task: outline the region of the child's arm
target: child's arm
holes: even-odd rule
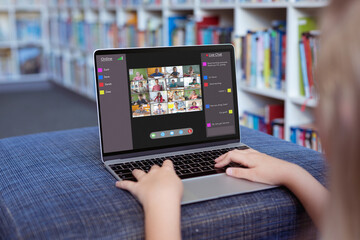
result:
[[[295,194],[305,208],[317,227],[321,230],[323,219],[323,217],[328,197],[328,190],[322,185],[309,173],[298,165],[278,159],[256,151],[252,149],[246,150],[236,150],[226,153],[215,160],[215,167],[223,167],[233,161],[241,164],[249,168],[228,168],[226,174],[234,177],[246,179],[256,182],[277,185],[283,185]]]
[[[181,240],[180,220],[180,207],[183,190],[182,182],[175,172],[171,161],[165,160],[161,168],[155,164],[148,173],[146,173],[140,170],[134,170],[133,174],[139,182],[127,181],[120,181],[116,182],[116,186],[129,191],[140,201],[143,206],[145,215],[145,234],[147,240],[155,239],[163,240],[161,239],[170,239]]]

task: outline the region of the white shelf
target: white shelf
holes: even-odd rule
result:
[[[271,9],[278,8],[287,8],[290,4],[287,2],[261,2],[257,3],[240,3],[239,5],[240,7],[245,9],[250,8],[262,8],[260,9],[267,8]]]
[[[320,1],[316,2],[296,2],[292,4],[293,7],[298,8],[323,8],[327,6],[328,4],[328,2],[324,1]]]
[[[317,107],[318,102],[317,100],[312,98],[312,99],[307,98],[300,96],[298,97],[291,97],[290,99],[292,102],[301,106],[305,106],[308,107],[313,108]]]
[[[207,10],[218,10],[235,9],[236,7],[236,5],[232,3],[227,3],[219,4],[221,3],[211,4],[201,3],[200,5],[200,9]]]
[[[271,98],[279,100],[285,100],[286,98],[286,94],[285,92],[273,89],[262,89],[246,86],[245,84],[241,83],[240,85],[240,89],[246,92],[247,92]]]

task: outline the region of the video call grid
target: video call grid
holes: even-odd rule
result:
[[[200,65],[186,65],[184,66],[173,66],[161,67],[143,68],[129,69],[129,77],[131,94],[132,116],[135,117],[142,117],[198,111],[203,111],[202,100],[200,69]]]

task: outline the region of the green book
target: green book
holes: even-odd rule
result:
[[[298,33],[299,31],[298,39],[300,43],[302,36],[303,32],[307,32],[318,29],[317,28],[317,25],[314,18],[308,17],[303,17],[298,19]],[[300,46],[298,49],[299,53],[299,80],[300,94],[301,96],[305,96],[305,92],[301,67]]]

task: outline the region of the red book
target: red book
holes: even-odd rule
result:
[[[307,35],[302,35],[302,39],[304,44],[305,53],[306,61],[307,72],[309,83],[310,93],[311,95],[309,96],[312,96],[312,90],[314,85],[312,67],[312,60],[310,44],[309,39]]]
[[[217,16],[207,16],[203,17],[202,21],[196,23],[196,30],[197,40],[197,44],[202,44],[201,30],[210,26],[218,26],[219,24],[219,17]]]
[[[271,135],[274,133],[272,133],[272,129],[271,122],[275,119],[280,118],[284,118],[284,106],[282,105],[267,105],[265,108],[265,122],[267,126],[267,133]]]

